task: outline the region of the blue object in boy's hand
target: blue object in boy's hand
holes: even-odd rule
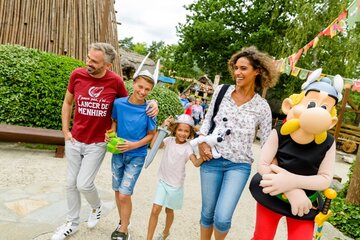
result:
[[[107,134],[111,139],[111,141],[107,143],[107,151],[112,153],[114,154],[118,154],[122,152],[115,147],[120,143],[126,142],[125,141],[125,140],[116,136],[115,132],[112,130],[107,130]]]

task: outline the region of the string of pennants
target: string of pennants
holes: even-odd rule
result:
[[[276,60],[275,61],[276,66],[279,72],[298,77],[304,81],[312,71],[305,69],[297,67],[296,66],[297,61],[299,60],[302,54],[306,55],[307,51],[311,48],[315,48],[319,41],[320,37],[326,36],[332,38],[336,36],[337,32],[343,32],[347,29],[352,29],[356,27],[357,22],[360,22],[360,0],[354,0],[347,9],[340,14],[331,24],[322,31],[312,40],[302,48],[296,53],[284,59]],[[343,78],[345,83],[349,83],[352,87],[353,91],[360,91],[360,79],[355,79]],[[326,74],[322,74],[321,77],[327,76],[332,80],[334,76]]]

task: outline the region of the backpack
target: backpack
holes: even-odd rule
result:
[[[212,133],[215,128],[216,124],[215,125],[214,119],[219,109],[219,106],[226,92],[230,86],[231,85],[225,84],[224,84],[220,90],[218,95],[215,101],[213,112],[213,114],[211,120],[211,126],[209,130],[208,135]]]

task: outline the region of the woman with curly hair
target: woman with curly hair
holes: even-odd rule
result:
[[[214,119],[213,117],[215,101],[223,85],[216,88],[211,102],[200,131],[200,135],[208,135],[213,123],[215,126],[214,132],[219,128],[230,128],[231,132],[222,142],[218,143],[217,149],[221,156],[220,158],[214,159],[211,154],[211,147],[205,143],[199,144],[199,151],[201,156],[204,161],[200,170],[201,184],[202,204],[200,226],[201,224],[201,240],[210,239],[213,234],[216,240],[225,238],[231,226],[231,222],[234,211],[250,174],[253,158],[252,145],[254,141],[257,128],[259,128],[261,146],[269,136],[272,126],[272,119],[270,107],[265,99],[264,99],[257,93],[263,89],[274,86],[278,78],[278,74],[271,57],[252,46],[243,49],[232,56],[228,63],[229,70],[235,82],[235,85],[230,85],[226,91]]]

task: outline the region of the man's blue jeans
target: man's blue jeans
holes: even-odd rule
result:
[[[251,165],[247,163],[234,163],[222,157],[218,159],[213,159],[202,163],[200,172],[201,180],[202,205],[200,222],[203,227],[210,228],[213,224],[218,232],[228,232],[231,226],[231,221],[233,214],[250,174],[251,169]]]

